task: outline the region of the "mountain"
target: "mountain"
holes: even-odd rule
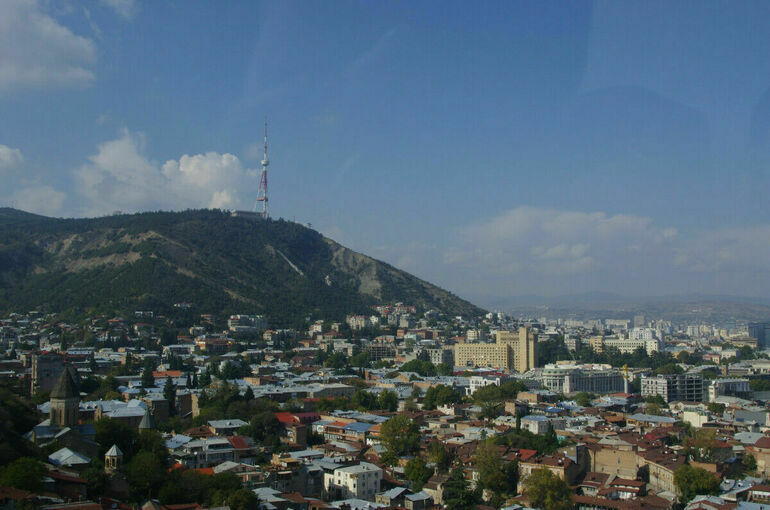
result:
[[[492,309],[510,312],[517,316],[557,318],[569,317],[578,319],[619,318],[631,319],[638,314],[643,314],[647,317],[685,323],[692,322],[715,323],[742,323],[754,321],[764,321],[770,319],[770,300],[760,297],[700,294],[696,293],[656,296],[626,296],[614,293],[598,292],[556,296],[516,296],[504,298],[485,298],[481,296],[471,296],[474,300]]]
[[[191,302],[200,313],[265,313],[272,325],[290,324],[305,317],[342,319],[346,313],[368,313],[374,304],[400,301],[427,309],[435,308],[452,315],[476,315],[484,311],[450,293],[387,264],[348,249],[310,229],[286,220],[253,220],[218,210],[192,210],[181,212],[153,212],[82,219],[56,219],[0,207],[0,311],[23,311],[40,308],[79,315],[91,311],[150,309],[170,310],[174,303]]]

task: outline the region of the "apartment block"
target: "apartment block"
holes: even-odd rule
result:
[[[703,401],[703,380],[701,374],[664,374],[655,376],[642,376],[641,381],[641,391],[643,397],[660,395],[667,403],[675,401],[698,402]]]
[[[496,344],[473,343],[456,344],[454,350],[455,365],[462,366],[489,367],[510,370],[515,370],[521,373],[528,371],[536,366],[537,358],[537,336],[531,328],[523,327],[516,331],[498,331]]]

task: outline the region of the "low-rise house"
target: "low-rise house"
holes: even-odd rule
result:
[[[337,468],[331,473],[324,474],[324,491],[327,498],[334,500],[351,498],[373,500],[375,496],[380,490],[380,486],[383,475],[382,469],[372,463],[361,462],[361,464]]]

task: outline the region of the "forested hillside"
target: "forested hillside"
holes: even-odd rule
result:
[[[0,311],[23,311],[40,307],[50,311],[80,314],[145,308],[167,310],[178,302],[190,302],[202,313],[265,313],[274,325],[290,323],[306,316],[340,318],[351,312],[365,313],[375,303],[399,301],[456,314],[474,315],[482,310],[448,292],[376,260],[344,248],[315,231],[298,224],[281,220],[254,221],[217,210],[194,210],[182,212],[155,212],[87,219],[53,219],[9,209],[0,210]]]

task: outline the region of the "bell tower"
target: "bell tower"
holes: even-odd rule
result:
[[[79,405],[80,399],[76,384],[68,368],[65,367],[53,388],[50,395],[50,425],[60,427],[70,427],[78,424],[79,418]]]

